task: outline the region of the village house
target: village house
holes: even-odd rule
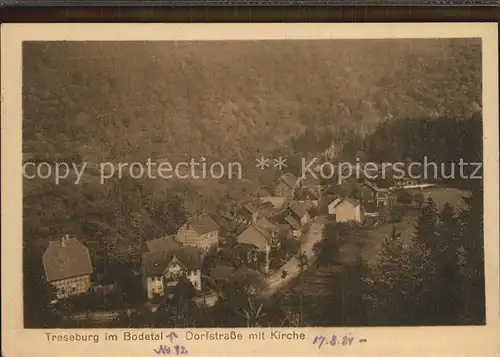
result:
[[[85,293],[90,289],[92,284],[91,277],[93,270],[92,264],[88,248],[76,238],[71,238],[67,234],[58,241],[50,241],[48,246],[43,255],[43,263],[46,280],[56,288],[56,295],[57,299],[61,299],[80,294]]]
[[[393,184],[391,188],[395,189],[402,188],[410,188],[417,187],[423,183],[421,180],[413,178],[410,177],[405,175],[405,176],[401,177],[397,177],[399,178],[393,180]]]
[[[241,205],[241,207],[238,211],[238,217],[237,219],[239,223],[249,224],[252,222],[256,222],[257,219],[259,215],[259,211],[258,206],[251,202],[249,202]]]
[[[279,197],[293,197],[294,195],[294,191],[297,183],[297,179],[294,174],[288,173],[284,173],[279,179],[277,184],[275,188],[275,195]]]
[[[176,241],[185,246],[191,246],[196,247],[205,252],[212,247],[218,244],[219,240],[219,234],[220,228],[213,218],[208,214],[202,214],[190,218],[181,226],[176,235]]]
[[[299,237],[301,233],[301,229],[302,227],[300,223],[296,219],[291,216],[293,215],[289,215],[283,218],[284,222],[289,225],[291,230],[292,230],[292,235],[295,237]]]
[[[375,203],[377,207],[386,207],[392,204],[393,200],[392,193],[389,187],[381,187],[378,185],[367,180],[361,187],[361,197],[360,197],[363,202],[370,203]]]
[[[377,207],[376,202],[366,202],[368,203],[363,202],[362,204],[365,218],[366,217],[379,217],[380,213],[379,211],[380,209],[381,208]]]
[[[238,216],[223,212],[218,212],[220,213],[215,213],[210,215],[211,217],[216,223],[219,227],[219,244],[223,244],[228,243],[228,237],[232,236],[234,232],[239,230],[239,228],[243,223],[238,220]]]
[[[328,214],[330,215],[334,215],[335,213],[335,207],[342,199],[343,198],[337,195],[333,195],[329,197],[327,206]]]
[[[335,217],[336,222],[350,222],[348,221],[362,222],[364,219],[364,212],[363,207],[360,201],[352,197],[344,198],[334,201],[336,202],[333,208],[333,213]]]
[[[252,264],[266,273],[269,273],[270,254],[272,249],[279,249],[280,245],[280,230],[283,226],[279,227],[275,224],[270,222],[267,218],[260,218],[257,222],[253,223],[237,237],[238,249],[244,255],[243,260],[248,264]]]
[[[303,178],[299,178],[298,183],[299,193],[305,197],[301,197],[298,199],[305,199],[313,201],[317,204],[318,200],[320,199],[322,194],[323,188],[321,181],[317,178],[311,175],[307,175],[307,176]]]
[[[268,204],[272,205],[272,207],[277,209],[282,208],[285,204],[291,197],[271,196],[261,196],[259,198],[262,204]]]
[[[141,266],[141,273],[146,294],[149,300],[162,296],[172,297],[175,289],[181,278],[187,279],[197,291],[201,291],[202,287],[201,282],[201,269],[202,259],[201,250],[195,247],[182,247],[174,249],[162,250],[171,244],[168,239],[160,238],[162,240],[157,242],[149,241],[148,248],[153,250],[143,254]]]
[[[288,226],[292,233],[292,237],[299,237],[304,226],[310,221],[311,217],[309,210],[313,207],[313,203],[310,201],[293,201],[275,217],[282,224]]]
[[[310,215],[309,211],[312,207],[312,204],[306,201],[300,202],[295,201],[291,203],[290,204],[288,208],[288,209],[292,217],[299,222],[302,227],[306,225],[311,219],[311,215]]]

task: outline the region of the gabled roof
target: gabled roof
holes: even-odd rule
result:
[[[305,202],[299,202],[293,201],[289,206],[290,210],[299,217],[303,218],[311,207],[310,206],[310,205]]]
[[[93,271],[91,259],[89,253],[88,248],[77,239],[66,236],[57,241],[50,241],[48,246],[43,255],[43,262],[46,278],[48,282],[74,277],[91,274]]]
[[[282,206],[287,199],[286,197],[272,196],[268,196],[264,197],[259,197],[260,201],[264,204],[266,203],[270,203],[274,208],[278,208]]]
[[[350,203],[352,206],[357,207],[359,204],[360,206],[360,201],[353,197],[348,197],[340,200],[336,203],[334,207],[338,207],[341,204],[345,202]]]
[[[276,225],[268,220],[266,217],[261,217],[263,218],[259,218],[255,223],[256,226],[260,228],[268,230],[271,229],[275,229],[276,227]]]
[[[181,244],[175,240],[175,236],[166,236],[164,237],[155,239],[147,241],[146,242],[147,247],[150,252],[157,251],[173,250],[177,249],[181,247]]]
[[[298,230],[302,227],[301,226],[300,223],[291,216],[288,216],[284,219],[293,229]]]
[[[388,191],[388,188],[383,187],[385,188],[379,187],[376,183],[366,180],[365,179],[364,185],[369,188],[375,191],[379,192]]]
[[[197,247],[183,247],[174,250],[164,251],[154,251],[143,254],[142,261],[142,267],[143,271],[146,276],[157,276],[162,275],[167,267],[172,261],[174,259],[178,259],[178,261],[188,269],[195,270],[201,268],[202,261],[201,252]]]
[[[285,173],[280,177],[279,181],[283,182],[288,186],[291,188],[295,187],[297,180],[297,178],[291,173]]]
[[[311,198],[315,200],[318,200],[320,197],[321,199],[321,192],[317,190],[312,187],[306,187],[306,194]]]
[[[320,179],[311,175],[308,175],[300,181],[302,186],[307,187],[321,186],[321,183]]]
[[[195,230],[200,235],[214,231],[220,228],[213,218],[208,214],[202,214],[190,218],[187,220],[186,225],[191,228]]]
[[[333,203],[337,200],[341,200],[341,197],[339,195],[333,194],[335,195],[329,195],[327,198],[327,204],[329,205]]]
[[[281,223],[283,224],[276,224],[276,228],[277,236],[279,239],[284,239],[288,238],[291,233],[291,228],[289,224],[285,224]]]
[[[242,208],[248,212],[252,214],[258,212],[258,208],[257,205],[252,202],[250,202],[242,204]]]
[[[227,214],[221,213],[217,214],[214,214],[210,215],[211,217],[215,222],[221,231],[222,235],[235,229],[237,225],[237,223],[233,217]]]
[[[250,244],[254,246],[260,250],[265,250],[268,245],[270,245],[272,238],[271,233],[266,230],[256,226],[256,225],[252,224],[244,231],[240,234],[237,238],[238,243],[246,244]]]

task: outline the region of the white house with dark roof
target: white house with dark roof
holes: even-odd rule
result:
[[[176,241],[185,246],[191,246],[199,248],[204,251],[205,251],[216,245],[219,241],[219,237],[220,227],[209,214],[203,214],[189,218],[182,226],[181,226],[176,235]]]
[[[336,222],[350,222],[348,221],[362,222],[364,219],[364,212],[363,207],[360,201],[352,197],[349,197],[338,200],[333,208],[333,213],[335,217]]]
[[[181,278],[186,278],[193,286],[196,290],[201,291],[201,275],[202,255],[200,249],[193,247],[183,247],[171,250],[154,250],[143,254],[141,268],[141,272],[143,280],[143,285],[149,300],[159,296],[170,296],[174,293],[175,289]]]
[[[90,288],[92,283],[91,276],[93,269],[91,260],[88,248],[77,239],[71,237],[67,234],[59,240],[55,241],[50,241],[48,246],[43,255],[43,263],[46,280],[56,288],[56,295],[58,299],[61,299],[87,292]]]

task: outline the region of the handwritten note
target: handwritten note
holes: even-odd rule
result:
[[[187,355],[188,351],[186,347],[181,345],[175,345],[171,346],[167,345],[161,345],[157,348],[153,349],[154,353],[158,355]]]
[[[154,353],[158,355],[187,355],[188,351],[186,347],[182,345],[177,344],[173,344],[174,342],[178,337],[176,333],[174,332],[170,332],[170,333],[166,335],[166,337],[170,342],[173,345],[169,345],[163,344],[158,347],[153,349]]]
[[[354,343],[366,343],[368,339],[362,338],[355,339],[350,333],[343,335],[336,335],[334,334],[329,337],[325,336],[315,336],[313,340],[313,344],[320,348],[327,346],[350,346]]]

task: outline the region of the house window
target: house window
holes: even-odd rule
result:
[[[60,290],[60,293],[63,295],[65,295],[66,292],[64,287],[63,286]]]
[[[76,292],[77,288],[76,285],[73,285],[72,288],[72,290],[71,290],[73,293]]]

